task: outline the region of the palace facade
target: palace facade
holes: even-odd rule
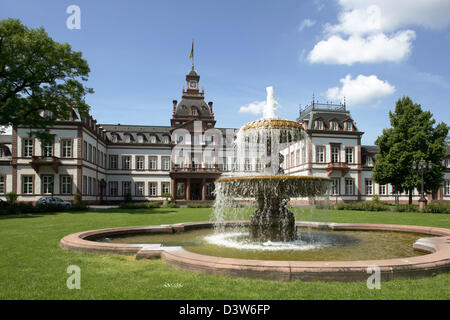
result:
[[[72,202],[76,193],[81,194],[83,203],[121,202],[128,193],[136,201],[162,200],[170,194],[178,201],[204,201],[213,199],[214,182],[218,177],[229,174],[236,170],[257,171],[261,169],[258,159],[249,159],[243,164],[237,163],[234,142],[238,128],[217,128],[212,102],[205,102],[204,90],[199,89],[200,76],[193,68],[186,76],[186,88],[183,87],[181,101],[173,100],[172,117],[168,126],[149,126],[100,124],[90,116],[83,117],[74,109],[69,119],[57,122],[50,130],[54,141],[44,145],[32,135],[34,128],[14,127],[11,135],[0,135],[0,198],[5,200],[5,194],[12,191],[18,195],[18,201],[36,202],[41,196],[56,196]],[[361,145],[362,131],[356,125],[345,105],[321,104],[313,101],[310,106],[301,111],[297,121],[303,125],[306,138],[291,145],[283,151],[284,158],[283,167],[286,174],[295,175],[325,176],[331,178],[333,183],[331,200],[339,201],[369,200],[377,193],[381,200],[394,201],[391,185],[378,185],[372,178],[372,170],[378,147]],[[448,152],[445,162],[446,169],[442,188],[432,198],[450,201],[450,156]],[[408,201],[408,196],[404,194],[399,196],[402,202]],[[417,201],[420,193],[415,191],[413,198]],[[298,199],[303,202],[309,199]]]

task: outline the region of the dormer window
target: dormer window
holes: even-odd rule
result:
[[[128,135],[125,135],[124,139],[125,137],[125,143],[130,143],[131,141],[131,136],[127,134]]]
[[[332,121],[331,123],[331,127],[333,131],[338,131],[339,129],[339,125],[337,121]]]
[[[168,136],[164,136],[163,140],[164,144],[169,144],[169,137]]]
[[[346,121],[345,124],[345,130],[348,131],[353,131],[353,125],[351,121]]]
[[[118,140],[118,138],[116,134],[112,134],[111,137],[113,143],[116,143]]]
[[[156,136],[151,136],[150,141],[152,144],[156,143]]]
[[[323,121],[321,120],[316,120],[316,129],[319,130],[323,130]]]
[[[144,141],[144,137],[142,135],[138,135],[137,137],[138,143],[143,143]]]
[[[368,156],[367,159],[367,166],[372,166],[373,162],[373,158],[370,156]]]

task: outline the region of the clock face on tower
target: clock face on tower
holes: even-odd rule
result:
[[[197,87],[197,82],[193,80],[189,81],[189,88],[194,89],[198,88]]]

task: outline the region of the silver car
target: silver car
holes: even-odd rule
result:
[[[71,207],[72,205],[71,203],[60,198],[56,197],[46,196],[47,197],[42,197],[36,202],[39,204],[53,204],[62,206],[67,207]]]

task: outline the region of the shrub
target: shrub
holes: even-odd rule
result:
[[[80,193],[75,193],[74,195],[74,199],[73,203],[76,207],[77,206],[81,204],[81,197],[82,197]]]
[[[10,192],[5,195],[7,200],[11,205],[15,203],[17,199],[17,194],[14,192]]]
[[[410,204],[412,205],[406,204],[400,204],[393,207],[393,211],[404,212],[416,212],[419,210],[419,206],[416,204]]]
[[[210,203],[188,203],[187,206],[189,208],[211,208],[212,206],[212,204]]]
[[[124,209],[139,209],[156,208],[160,208],[161,206],[161,202],[138,202],[134,203],[130,202],[126,202],[119,204],[119,208]]]
[[[433,201],[429,203],[428,204],[424,209],[423,212],[428,213],[450,213],[450,204],[449,202],[437,201]]]
[[[347,210],[368,211],[390,211],[390,207],[389,204],[379,201],[359,201],[361,202],[357,202],[339,203],[333,206],[337,210]]]
[[[167,204],[167,208],[178,208],[180,207],[177,203],[173,202],[171,202]]]
[[[125,194],[124,197],[124,201],[127,202],[131,202],[132,200],[132,196],[130,192],[129,192]]]

